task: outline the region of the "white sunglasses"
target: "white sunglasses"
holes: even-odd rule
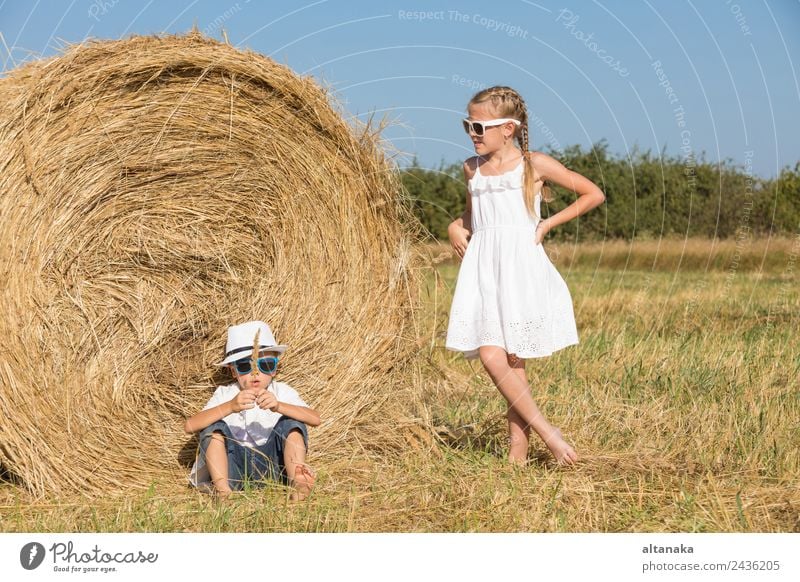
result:
[[[471,121],[467,119],[462,120],[464,130],[467,134],[474,133],[475,135],[480,137],[484,135],[486,128],[491,127],[498,126],[508,122],[512,122],[518,126],[522,124],[519,120],[507,118],[496,119],[481,121]]]

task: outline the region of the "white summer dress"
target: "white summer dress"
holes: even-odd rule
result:
[[[539,219],[530,215],[524,203],[523,186],[523,161],[515,169],[497,176],[483,176],[479,166],[468,183],[472,214],[472,234],[460,268],[450,314],[446,343],[446,349],[463,352],[467,358],[477,358],[479,346],[498,346],[520,358],[546,357],[559,349],[579,343],[571,298],[565,282],[549,259],[542,245],[535,245],[534,233]],[[536,215],[540,215],[540,194],[535,199]]]

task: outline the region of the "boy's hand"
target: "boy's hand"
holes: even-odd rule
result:
[[[237,413],[243,410],[251,409],[255,407],[256,393],[250,390],[240,390],[236,397],[231,401],[232,403],[233,412]]]
[[[278,401],[275,395],[271,392],[267,390],[262,390],[256,397],[255,402],[261,409],[265,410],[269,409],[270,411],[277,412],[278,405]]]

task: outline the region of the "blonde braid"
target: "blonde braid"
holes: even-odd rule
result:
[[[526,207],[532,216],[536,216],[535,209],[535,188],[534,173],[532,165],[532,158],[529,151],[529,137],[527,108],[524,100],[518,92],[508,86],[495,86],[483,90],[474,95],[469,105],[482,103],[490,101],[498,117],[505,117],[520,120],[520,125],[515,128],[515,137],[522,151],[524,162],[523,190]],[[542,199],[546,202],[551,202],[553,198],[550,188],[543,184],[541,192]]]

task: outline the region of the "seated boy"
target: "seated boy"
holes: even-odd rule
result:
[[[240,490],[247,479],[255,484],[264,479],[278,481],[294,487],[293,499],[305,499],[314,485],[314,474],[305,463],[307,447],[307,425],[316,426],[320,425],[320,415],[302,400],[295,390],[285,383],[274,381],[279,357],[288,346],[276,344],[271,328],[262,321],[252,321],[228,328],[225,359],[218,366],[227,365],[236,379],[235,383],[218,387],[202,411],[186,420],[184,431],[189,434],[200,432],[198,457],[189,476],[192,485],[204,488],[212,484],[214,493],[223,498],[229,496],[232,490]],[[253,369],[254,340],[258,334],[257,368]]]

